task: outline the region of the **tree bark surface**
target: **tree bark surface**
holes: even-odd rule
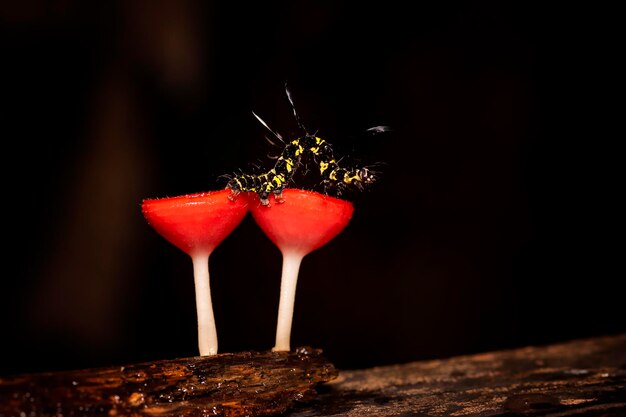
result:
[[[321,350],[304,347],[291,352],[244,352],[158,361],[117,367],[22,375],[0,378],[0,417],[95,416],[119,417],[126,416],[180,417],[203,416],[225,416],[230,417],[276,415],[289,409],[297,401],[308,401],[316,395],[315,385],[335,379],[338,371],[321,354]]]
[[[626,334],[578,340],[546,346],[538,346],[358,370],[337,370],[317,349],[300,348],[293,352],[245,352],[153,362],[120,367],[15,376],[0,378],[0,417],[53,416],[258,416],[279,415],[285,417],[342,416],[349,417],[379,416],[414,417],[457,416],[542,416],[553,417],[576,416],[626,416]]]
[[[540,416],[553,417],[576,416],[626,416],[626,334],[573,341],[549,346],[532,347],[412,363],[361,370],[342,370],[336,380],[319,387],[320,395],[313,401],[283,415],[291,417],[332,416],[359,417],[367,416],[400,417],[470,416],[474,417],[515,416]]]

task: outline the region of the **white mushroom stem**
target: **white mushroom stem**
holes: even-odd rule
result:
[[[287,252],[283,254],[283,262],[279,305],[275,347],[271,350],[276,351],[290,351],[290,338],[292,323],[297,282],[300,265],[304,255],[297,252]]]
[[[199,351],[201,356],[208,356],[217,354],[218,348],[218,344],[216,328],[213,312],[210,288],[210,284],[208,262],[209,256],[206,254],[197,254],[192,256],[194,275],[196,302],[198,325],[198,335]]]

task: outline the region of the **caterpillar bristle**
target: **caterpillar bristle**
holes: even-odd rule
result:
[[[376,182],[380,175],[378,170],[374,169],[379,163],[358,167],[353,166],[347,167],[343,164],[344,157],[336,159],[334,155],[332,145],[315,134],[309,134],[299,118],[290,92],[285,83],[285,91],[298,126],[305,133],[301,137],[288,141],[284,141],[281,135],[271,129],[257,114],[253,112],[258,121],[277,139],[283,144],[281,155],[267,157],[275,161],[271,169],[263,171],[260,165],[253,165],[252,173],[244,173],[241,169],[239,174],[223,176],[228,179],[227,187],[232,191],[229,198],[234,199],[242,192],[253,192],[258,194],[262,205],[269,205],[269,195],[273,193],[278,204],[283,201],[282,193],[287,186],[295,183],[294,175],[302,168],[304,177],[313,171],[312,166],[318,171],[319,179],[316,185],[321,185],[326,195],[332,192],[335,196],[340,196],[350,189],[363,191],[369,186]],[[366,131],[375,134],[381,133],[389,130],[388,126],[374,126]],[[266,140],[274,146],[279,146],[266,136]]]

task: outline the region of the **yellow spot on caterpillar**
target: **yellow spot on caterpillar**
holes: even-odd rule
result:
[[[317,156],[319,154],[321,145],[325,143],[325,140],[322,139],[318,137],[315,137],[316,146],[312,147],[309,149],[313,154]]]
[[[291,140],[291,145],[293,145],[297,146],[297,149],[295,151],[295,155],[296,157],[300,156],[304,152],[304,148],[302,147],[300,143],[300,139],[296,139],[292,141]]]
[[[347,172],[344,176],[343,182],[347,184],[351,184],[351,183],[356,180],[357,182],[359,179],[358,175],[349,176],[349,175]]]
[[[284,180],[281,175],[280,177],[279,175],[273,178],[272,181],[276,183],[277,186],[280,186],[284,181]]]

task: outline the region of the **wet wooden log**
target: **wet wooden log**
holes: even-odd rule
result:
[[[577,416],[626,416],[626,334],[539,347],[531,347],[445,359],[350,371],[341,370],[339,378],[320,387],[320,395],[314,400],[283,415],[291,417],[332,416],[357,417],[369,416],[386,417],[406,417],[463,416],[484,417],[539,416],[554,417]]]
[[[316,395],[315,386],[336,378],[337,372],[334,366],[323,357],[320,350],[304,347],[291,352],[251,352],[229,353],[208,357],[197,357],[158,361],[117,367],[22,375],[0,378],[0,417],[79,416],[151,416],[155,417],[218,416],[260,416],[275,415],[286,411],[296,403],[310,400]]]
[[[343,416],[417,417],[456,416],[492,417],[533,416],[559,417],[570,416],[626,416],[626,334],[546,346],[525,348],[361,370],[342,370],[336,380],[337,370],[321,356],[321,351],[302,349],[294,353],[250,352],[220,355],[210,358],[193,358],[156,362],[119,368],[21,376],[0,379],[0,417],[17,416],[244,416],[280,415],[284,417]]]

